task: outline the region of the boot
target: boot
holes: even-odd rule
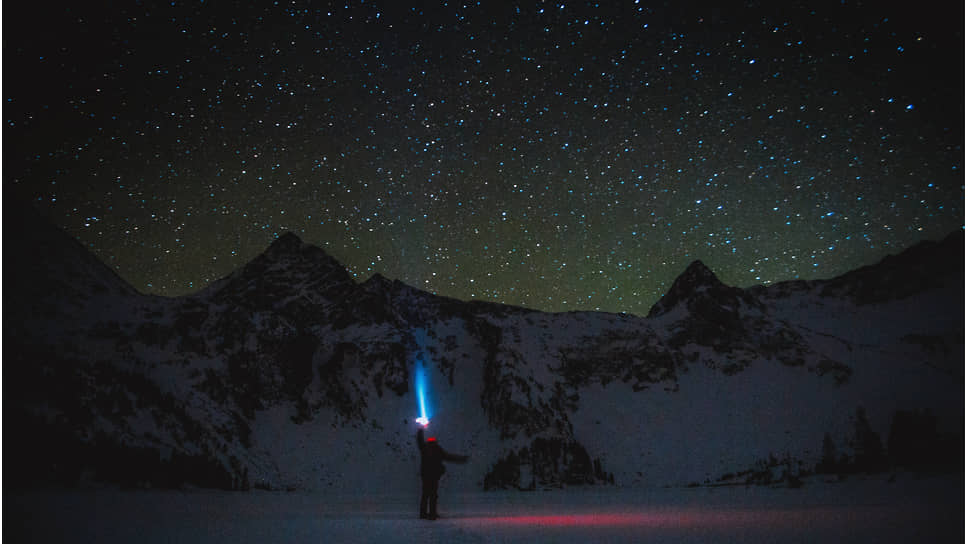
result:
[[[433,520],[438,519],[437,504],[437,496],[431,496],[429,503],[429,507],[430,509],[428,519]]]

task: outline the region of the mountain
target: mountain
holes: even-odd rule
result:
[[[136,485],[290,489],[389,490],[416,487],[414,368],[419,363],[429,369],[432,430],[447,450],[471,454],[471,463],[448,471],[449,489],[537,488],[595,484],[659,485],[740,480],[766,482],[818,467],[858,470],[905,458],[907,462],[950,459],[964,425],[964,236],[961,231],[837,278],[740,289],[725,285],[699,260],[690,265],[646,317],[596,312],[546,313],[510,306],[440,297],[378,275],[358,284],[334,258],[290,233],[279,237],[262,255],[201,292],[175,299],[140,294],[64,233],[25,211],[23,235],[5,244],[4,411],[8,480],[23,485],[101,480]],[[929,444],[911,457],[911,424],[930,423]]]
[[[929,289],[950,289],[954,295],[959,291],[964,294],[964,275],[958,273],[964,270],[964,234],[962,230],[949,235],[941,241],[924,241],[900,254],[886,257],[877,264],[860,268],[824,283],[823,295],[846,297],[861,305],[881,303],[908,297]]]
[[[5,297],[4,302],[4,315],[8,318],[31,321],[33,327],[57,325],[57,333],[65,325],[76,320],[97,317],[101,310],[97,307],[107,300],[114,301],[138,297],[138,292],[93,255],[76,240],[64,234],[31,207],[7,202],[4,206],[4,222],[7,227],[4,239],[4,254],[9,259],[4,270]]]
[[[674,310],[678,305],[685,305],[688,312],[693,313],[718,313],[718,308],[712,306],[722,306],[727,304],[731,307],[735,308],[742,304],[752,305],[756,302],[742,289],[727,286],[721,282],[713,272],[700,261],[696,259],[686,269],[674,282],[668,293],[655,304],[648,313],[648,317],[653,318],[666,314]]]

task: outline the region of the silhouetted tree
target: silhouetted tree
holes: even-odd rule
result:
[[[826,432],[824,435],[822,447],[822,457],[816,469],[818,473],[831,474],[840,472],[844,469],[840,464],[838,458],[838,452],[830,433]]]
[[[943,445],[943,441],[937,430],[937,419],[930,411],[897,411],[893,417],[888,440],[888,455],[893,465],[910,469],[922,469],[934,467],[944,463],[952,457],[952,453]]]
[[[855,419],[855,457],[854,461],[855,467],[858,471],[875,472],[886,469],[886,459],[880,437],[871,427],[863,407],[857,407]]]

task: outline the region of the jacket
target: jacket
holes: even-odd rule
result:
[[[444,461],[451,462],[463,463],[468,460],[469,456],[448,453],[435,441],[425,442],[423,429],[417,430],[417,443],[421,457],[421,477],[425,479],[439,479],[445,472]]]

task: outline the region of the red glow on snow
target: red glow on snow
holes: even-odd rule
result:
[[[596,526],[615,526],[644,525],[648,524],[647,516],[643,514],[632,514],[608,513],[606,514],[577,514],[508,516],[485,518],[484,522],[502,525],[519,525],[553,527]]]
[[[815,507],[768,510],[712,509],[686,508],[682,509],[661,509],[654,511],[549,514],[533,515],[513,515],[475,518],[474,522],[487,526],[559,528],[623,528],[680,529],[687,526],[697,529],[732,530],[747,528],[784,528],[813,525],[828,525],[863,519],[883,523],[890,516],[871,508],[843,509]]]

